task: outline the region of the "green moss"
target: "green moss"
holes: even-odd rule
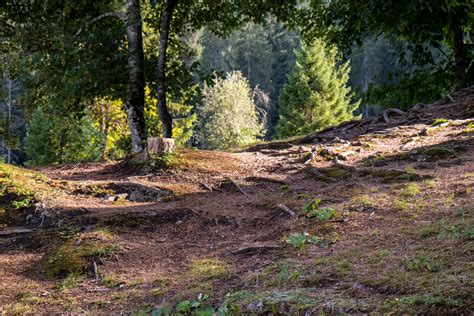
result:
[[[86,273],[90,268],[93,261],[103,257],[107,257],[113,254],[122,251],[120,247],[111,243],[112,240],[98,237],[102,234],[101,233],[95,234],[92,232],[77,236],[78,238],[74,240],[68,240],[58,247],[49,252],[42,260],[42,267],[46,276],[51,277],[62,277],[70,275],[68,274],[80,275]]]
[[[435,147],[426,148],[419,150],[418,153],[427,156],[427,160],[432,160],[430,161],[436,160],[442,158],[458,157],[459,153],[455,150],[451,148],[442,146],[433,146]]]
[[[217,278],[223,275],[227,272],[227,267],[225,263],[218,259],[198,259],[192,261],[189,267],[189,275],[195,278],[207,280]]]
[[[351,175],[348,169],[337,167],[327,167],[329,168],[324,168],[320,169],[320,173],[321,172],[325,175],[331,178],[334,178],[338,180],[341,180],[349,178]]]
[[[445,123],[450,122],[446,119],[441,118],[434,120],[431,125],[432,126],[438,126]]]
[[[374,177],[382,179],[382,181],[387,183],[391,182],[408,181],[416,181],[429,177],[427,176],[422,176],[416,173],[413,167],[409,166],[404,168],[406,170],[388,169],[379,169],[371,168],[361,171],[362,175]]]

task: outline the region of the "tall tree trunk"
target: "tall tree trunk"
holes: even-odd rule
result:
[[[131,131],[132,143],[132,152],[135,153],[145,150],[147,136],[146,133],[146,127],[144,115],[145,98],[144,93],[144,56],[142,34],[142,22],[140,10],[140,4],[139,0],[127,0],[126,7],[126,29],[128,44],[129,98],[125,105],[127,109],[128,119]]]
[[[449,15],[449,28],[454,58],[454,74],[455,76],[452,88],[452,90],[456,90],[460,89],[464,87],[468,84],[468,69],[470,65],[469,54],[467,46],[464,42],[464,34],[460,22],[459,18],[455,11],[451,11]]]
[[[157,86],[158,108],[158,113],[163,125],[163,138],[172,138],[172,118],[167,107],[166,90],[166,67],[167,51],[169,35],[170,25],[173,13],[177,3],[177,0],[164,0],[164,5],[160,25],[160,35],[157,76]]]

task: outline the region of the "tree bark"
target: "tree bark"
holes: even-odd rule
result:
[[[175,8],[177,4],[177,0],[164,0],[164,6],[161,18],[160,27],[160,35],[157,76],[157,86],[158,108],[158,113],[162,122],[163,130],[163,138],[172,138],[172,118],[167,107],[166,88],[166,70],[167,50],[171,20]]]
[[[464,35],[460,21],[458,16],[455,11],[451,11],[449,15],[449,29],[451,40],[454,58],[454,80],[452,88],[453,91],[466,87],[468,84],[468,72],[470,64],[468,48],[464,41]]]
[[[132,152],[135,153],[143,151],[146,145],[146,127],[144,115],[145,98],[144,93],[144,56],[142,34],[142,22],[140,10],[140,4],[139,0],[127,0],[126,7],[126,29],[128,44],[129,98],[125,104],[129,118],[129,122],[132,138]]]

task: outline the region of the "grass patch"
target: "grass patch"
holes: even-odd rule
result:
[[[453,308],[459,306],[459,301],[452,299],[448,297],[437,294],[430,293],[428,294],[421,294],[406,296],[389,301],[384,304],[384,310],[386,311],[402,313],[410,313],[427,312],[427,309],[436,309],[444,307],[445,308]]]
[[[418,184],[414,183],[408,183],[403,189],[401,193],[403,197],[415,197],[415,196],[420,194],[421,192],[420,186]]]
[[[197,259],[192,261],[189,267],[189,275],[197,279],[208,280],[217,278],[222,276],[227,273],[228,269],[227,265],[219,259],[214,259],[208,258],[210,259]]]
[[[393,209],[397,211],[403,212],[408,210],[410,206],[410,203],[402,199],[398,198],[394,201],[393,205]]]
[[[362,195],[360,196],[359,196],[352,198],[350,202],[352,206],[358,207],[369,208],[373,207],[373,204],[369,196],[367,195]]]

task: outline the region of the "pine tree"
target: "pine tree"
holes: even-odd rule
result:
[[[358,102],[351,103],[353,94],[347,84],[350,70],[348,62],[341,64],[336,48],[327,46],[322,39],[316,39],[312,45],[303,45],[298,52],[295,67],[288,79],[288,83],[284,87],[280,99],[280,118],[276,128],[278,138],[306,134],[353,118],[352,111],[358,106]]]

